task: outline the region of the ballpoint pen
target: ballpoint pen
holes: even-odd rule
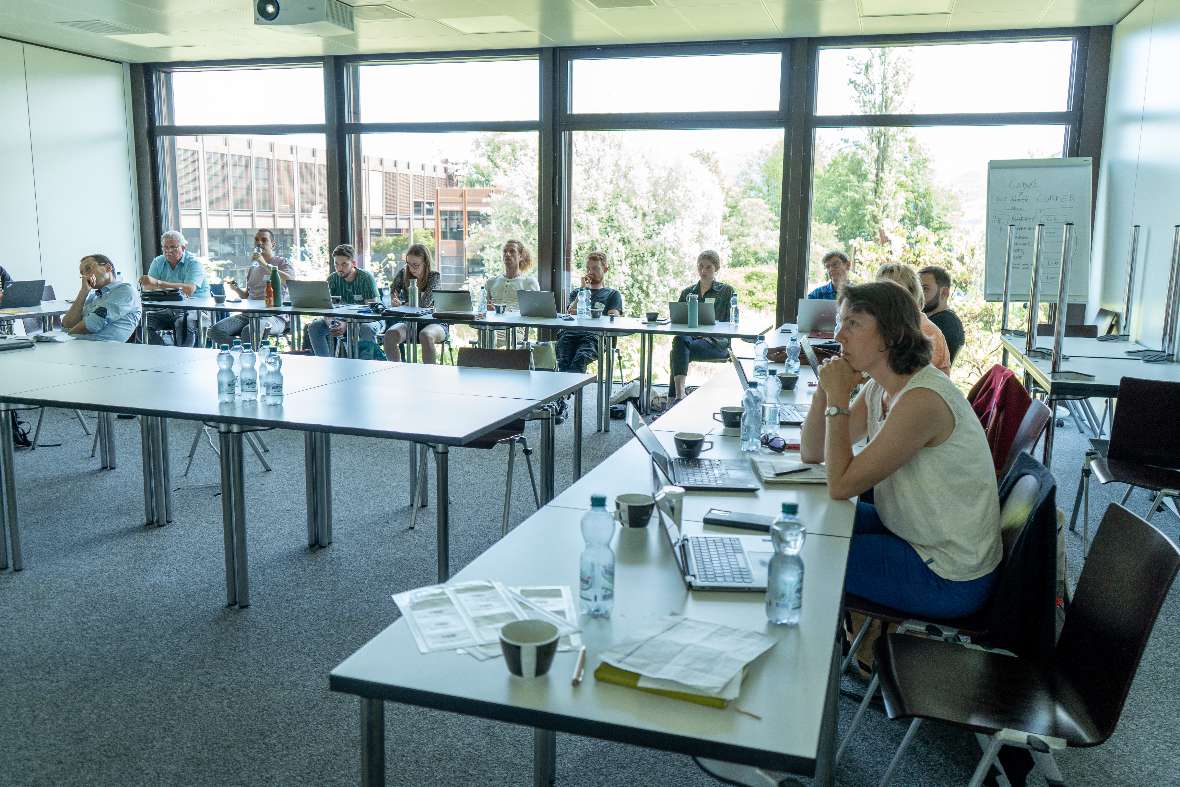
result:
[[[586,649],[583,645],[579,650],[579,653],[571,680],[571,685],[576,686],[580,685],[583,679],[586,660]]]

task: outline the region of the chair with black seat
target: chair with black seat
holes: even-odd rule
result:
[[[857,633],[842,667],[846,670],[873,620],[886,624],[897,624],[898,632],[991,648],[998,648],[1028,656],[1050,653],[1055,630],[1056,580],[1056,482],[1050,471],[1028,453],[1020,453],[999,486],[999,496],[1002,503],[1000,520],[1003,545],[1003,556],[994,590],[987,604],[977,613],[959,619],[921,619],[851,594],[845,594],[844,609],[866,616],[866,622]],[[881,677],[875,669],[869,686],[835,757],[839,761],[877,690]]]
[[[1024,415],[1011,445],[1003,467],[999,475],[1002,478],[1006,477],[1020,454],[1025,453],[1031,454],[1047,426],[1052,413],[1049,407],[1042,401],[1033,399]]]
[[[1089,542],[1089,484],[1092,475],[1102,484],[1123,483],[1128,485],[1121,502],[1124,506],[1135,488],[1144,488],[1156,493],[1144,518],[1149,520],[1169,497],[1180,497],[1180,420],[1174,416],[1180,407],[1180,383],[1165,382],[1124,377],[1120,381],[1117,406],[1108,440],[1091,439],[1091,446],[1084,459],[1079,487],[1071,515],[1070,530],[1075,532],[1079,503],[1083,505],[1083,549]]]
[[[502,444],[509,445],[502,523],[502,535],[507,535],[509,516],[511,507],[513,475],[516,446],[520,443],[529,474],[531,487],[536,507],[540,509],[539,496],[534,472],[531,462],[532,453],[524,433],[527,418],[523,418],[505,425],[463,447],[490,450]],[[505,350],[459,347],[456,365],[460,367],[482,368],[529,371],[532,354],[529,349]],[[411,499],[417,503],[426,468],[424,453],[419,458]],[[412,507],[411,528],[415,522],[418,505]]]
[[[1158,614],[1180,567],[1180,550],[1148,522],[1113,502],[1103,517],[1054,650],[1042,658],[960,647],[946,642],[892,634],[878,641],[876,652],[887,716],[913,720],[881,783],[886,785],[922,720],[938,721],[975,732],[984,751],[969,785],[980,786],[1003,745],[1029,750],[1049,784],[1062,784],[1052,752],[1102,744],[1114,732]]]

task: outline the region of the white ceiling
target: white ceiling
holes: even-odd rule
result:
[[[465,50],[751,38],[805,37],[1105,25],[1118,21],[1141,0],[346,0],[358,8],[355,34],[322,38],[253,25],[253,0],[0,0],[0,36],[131,62],[172,61],[310,55]],[[517,32],[460,32],[510,29]],[[639,7],[599,7],[635,3]]]

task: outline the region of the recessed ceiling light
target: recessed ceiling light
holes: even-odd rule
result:
[[[858,0],[861,17],[886,16],[897,16],[939,14],[950,14],[953,10],[955,0]]]
[[[528,32],[537,32],[525,24],[509,16],[472,16],[474,17],[440,18],[435,21],[464,33],[473,34]]]

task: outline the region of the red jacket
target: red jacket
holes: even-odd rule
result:
[[[974,385],[967,397],[983,428],[992,454],[993,462],[997,475],[1001,472],[1025,414],[1031,404],[1031,398],[1019,381],[1013,371],[997,363]]]

